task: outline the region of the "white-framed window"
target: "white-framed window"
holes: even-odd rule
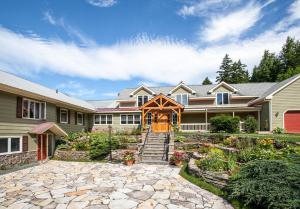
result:
[[[146,116],[147,125],[151,125],[152,123],[152,113],[150,112],[148,112]]]
[[[122,114],[120,117],[120,124],[123,125],[139,124],[141,123],[141,119],[140,115],[136,114]]]
[[[25,98],[23,98],[22,105],[22,118],[27,119],[33,119],[37,120],[46,119],[46,104],[45,102],[41,102]]]
[[[83,113],[79,112],[77,112],[77,124],[79,125],[83,125],[84,116]]]
[[[18,136],[17,137],[13,136],[7,137],[2,137],[1,135],[0,140],[0,155],[11,154],[15,153],[19,153],[22,152],[22,138]]]
[[[145,95],[147,96],[137,96],[137,104],[139,107],[143,105],[149,101],[149,96]]]
[[[173,125],[177,125],[178,119],[177,113],[174,113],[173,111],[172,116],[172,123]]]
[[[216,104],[218,105],[222,105],[229,104],[229,93],[225,92],[219,92],[221,93],[217,93],[216,96]]]
[[[188,106],[188,94],[178,94],[175,96],[176,102],[177,102],[185,106]]]
[[[94,124],[97,125],[103,125],[112,124],[112,117],[113,119],[112,115],[102,114],[98,114],[94,115]]]
[[[69,117],[68,115],[69,113],[67,109],[60,109],[60,122],[62,123],[66,123],[70,122],[68,121]]]

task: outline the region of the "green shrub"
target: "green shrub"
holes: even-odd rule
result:
[[[89,154],[92,160],[100,160],[104,158],[108,155],[110,150],[109,147],[109,143],[108,134],[106,133],[91,133],[90,136],[90,150]],[[120,147],[120,144],[116,137],[112,137],[111,142],[112,150],[116,149]]]
[[[257,119],[256,121],[255,117],[251,116],[248,116],[244,122],[245,130],[246,133],[255,133],[257,130],[258,126]]]
[[[203,154],[207,154],[209,152],[210,148],[211,147],[201,146],[198,151],[199,153]]]
[[[223,151],[217,148],[210,148],[208,153],[207,157],[196,161],[196,165],[201,169],[203,170],[214,171],[223,171],[227,169],[227,166],[225,160],[225,155]]]
[[[277,127],[272,131],[274,134],[283,134],[285,131],[283,128]]]
[[[255,160],[264,160],[262,159],[268,160],[281,159],[282,157],[280,153],[276,152],[276,150],[272,149],[265,149],[257,147],[255,148],[249,148],[241,150],[239,154],[238,155],[238,161],[244,163]]]
[[[216,116],[210,119],[211,126],[212,128],[212,132],[220,132],[233,133],[237,133],[239,130],[239,121],[240,121],[239,117],[234,117],[226,115],[218,115],[220,116]]]
[[[287,146],[287,141],[283,140],[275,140],[274,143],[275,148],[280,149],[288,147]]]
[[[187,139],[183,136],[176,136],[174,141],[177,142],[185,142],[186,140]]]
[[[293,209],[300,208],[300,164],[291,164],[283,161],[271,160],[259,160],[248,163],[240,168],[240,172],[230,180],[228,187],[229,197],[233,199],[237,198],[244,201],[248,205],[252,205],[256,208],[288,209]]]
[[[58,150],[69,150],[72,148],[67,144],[59,144],[57,147]]]

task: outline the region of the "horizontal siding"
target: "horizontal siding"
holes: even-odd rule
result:
[[[283,125],[283,116],[285,111],[290,110],[300,110],[300,79],[298,79],[298,80],[291,84],[274,95],[273,94],[272,103],[272,129],[276,128],[277,127],[284,128]]]

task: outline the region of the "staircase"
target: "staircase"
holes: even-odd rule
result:
[[[144,146],[141,153],[141,161],[142,163],[153,164],[168,164],[167,158],[168,154],[168,133],[157,133],[149,132],[145,140]]]

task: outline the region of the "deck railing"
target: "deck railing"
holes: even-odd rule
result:
[[[211,127],[211,124],[209,123],[205,124],[207,123],[182,123],[181,126],[181,131],[187,131],[185,132],[192,131],[190,132],[195,131],[209,131]],[[239,128],[240,126],[240,131],[244,131],[245,129],[244,122],[242,121],[240,121]]]
[[[182,123],[181,126],[181,131],[209,131],[210,129],[210,123],[205,124],[207,123]]]

